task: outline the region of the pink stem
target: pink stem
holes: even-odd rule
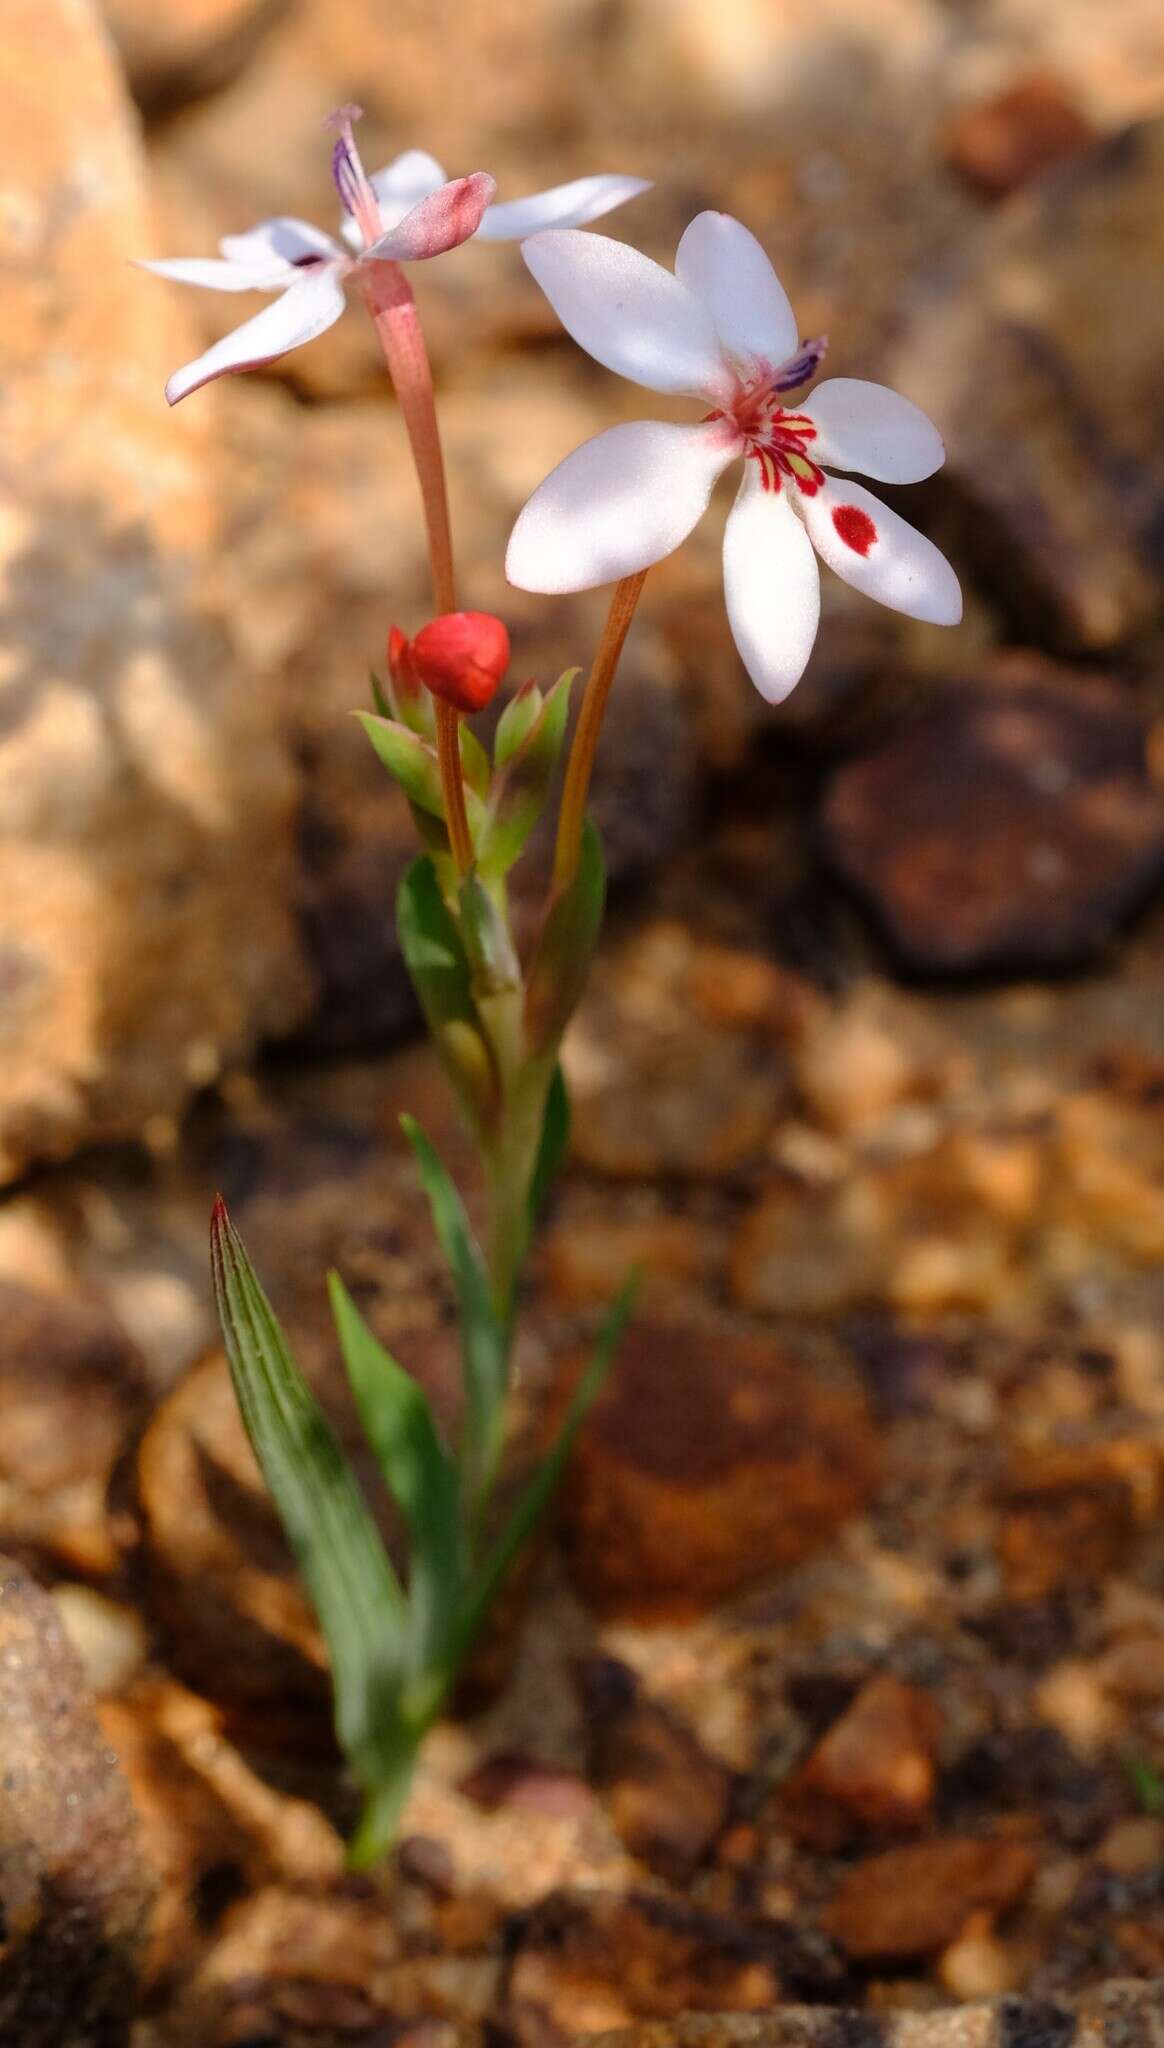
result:
[[[361,275],[363,295],[380,340],[406,427],[422,497],[426,525],[435,611],[440,614],[456,610],[455,581],[448,501],[431,368],[413,294],[400,265],[379,260],[366,266]]]

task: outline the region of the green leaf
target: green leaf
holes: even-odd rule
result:
[[[556,1443],[532,1479],[483,1570],[462,1616],[455,1652],[458,1665],[473,1644],[506,1573],[535,1528],[555,1492],[579,1432],[606,1379],[634,1303],[639,1277],[635,1272],[625,1284],[601,1332],[594,1351],[574,1391]]]
[[[579,670],[567,670],[551,688],[537,717],[495,781],[477,844],[479,866],[489,878],[505,874],[516,860],[544,808],[551,787],[565,733],[571,688]]]
[[[571,1121],[569,1095],[560,1063],[555,1066],[546,1100],[540,1144],[529,1193],[529,1212],[531,1229],[538,1216],[561,1169],[568,1149]]]
[[[369,676],[371,693],[376,712],[382,718],[389,721],[396,719],[396,710],[392,699],[391,684],[385,687],[375,670],[369,670]]]
[[[463,1592],[463,1545],[458,1473],[421,1387],[384,1348],[369,1329],[337,1273],[329,1275],[329,1291],[345,1364],[365,1432],[392,1496],[405,1516],[411,1540],[408,1591],[412,1671],[424,1675],[446,1648]]]
[[[496,1103],[497,1084],[492,1061],[473,998],[471,969],[460,931],[443,895],[433,859],[425,854],[412,863],[401,882],[397,899],[397,928],[405,961],[428,1025],[443,1062],[473,1128],[490,1118]]]
[[[281,1330],[220,1197],[212,1218],[211,1251],[215,1290],[235,1391],[252,1447],[277,1506],[315,1608],[331,1659],[337,1737],[364,1787],[371,1787],[382,1776],[392,1751],[389,1730],[395,1718],[405,1647],[406,1605],[402,1590],[353,1474],[314,1395],[294,1363]]]
[[[366,731],[379,758],[413,803],[429,815],[443,819],[443,802],[438,761],[434,747],[404,725],[368,712],[357,712],[357,716]]]
[[[540,715],[544,704],[543,694],[532,679],[520,687],[506,706],[498,723],[494,743],[494,770],[502,769],[525,739]]]
[[[461,932],[471,969],[474,994],[478,1000],[517,989],[520,985],[520,966],[509,930],[500,910],[474,867],[465,875],[460,884]]]
[[[601,843],[596,829],[589,817],[584,826],[578,866],[571,881],[552,900],[528,975],[525,1012],[527,1040],[532,1053],[546,1051],[558,1044],[585,985],[591,956],[601,928],[605,898],[605,877]]]
[[[463,1464],[467,1470],[470,1500],[493,1472],[500,1445],[507,1375],[508,1334],[493,1309],[488,1276],[457,1190],[427,1136],[413,1118],[405,1116],[400,1120],[418,1159],[437,1235],[451,1270],[459,1306],[466,1405]]]

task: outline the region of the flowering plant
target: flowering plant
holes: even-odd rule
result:
[[[600,175],[497,207],[486,173],[448,181],[434,160],[415,150],[368,179],[346,108],[336,118],[333,172],[345,214],[340,241],[286,216],[224,240],[218,259],[150,265],[176,281],[280,296],[169,381],[171,403],[218,376],[267,362],[332,325],[355,282],[377,329],[411,446],[424,510],[436,615],[411,637],[394,625],[364,727],[380,760],[408,797],[421,850],[401,883],[396,917],[405,965],[480,1160],[487,1230],[478,1244],[455,1186],[423,1130],[404,1119],[458,1301],[465,1414],[456,1442],[446,1438],[420,1386],[374,1337],[337,1274],[329,1282],[340,1345],[363,1427],[407,1528],[407,1572],[398,1575],[349,1466],[293,1356],[221,1199],[212,1219],[212,1268],[233,1380],[247,1430],[314,1602],[331,1658],[337,1735],[365,1799],[350,1859],[366,1865],[391,1843],[421,1739],[444,1704],[507,1569],[539,1519],[615,1352],[634,1284],[624,1289],[575,1388],[557,1439],[506,1522],[498,1528],[493,1495],[503,1449],[518,1284],[532,1229],[568,1145],[569,1108],[558,1055],[603,922],[604,859],[586,800],[608,694],[646,571],[690,532],[726,464],[742,455],[746,470],[725,538],[725,582],[732,632],[754,682],[773,701],[793,686],[812,651],[819,602],[814,550],[856,587],[916,616],[953,622],[961,608],[957,582],[936,548],[860,487],[826,473],[851,467],[897,483],[930,474],[943,458],[938,434],[917,408],[880,386],[834,379],[795,413],[782,400],[814,375],[825,344],[800,341],[788,302],[759,244],[726,215],[700,214],[680,242],[675,277],[626,246],[578,228],[646,188],[639,179]],[[550,592],[616,583],[568,747],[572,669],[544,689],[530,680],[508,697],[488,751],[465,721],[497,695],[509,667],[509,635],[494,615],[458,609],[442,455],[428,354],[403,263],[437,256],[473,236],[514,239],[568,329],[599,361],[660,391],[693,393],[709,408],[700,424],[618,426],[567,458],[534,494],[515,524],[507,564],[513,583]],[[551,882],[532,948],[521,958],[509,920],[508,879],[553,791],[565,755]]]

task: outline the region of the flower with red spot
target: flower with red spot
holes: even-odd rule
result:
[[[794,411],[783,401],[816,374],[826,343],[800,340],[791,306],[759,242],[725,213],[704,212],[690,224],[679,243],[674,275],[623,243],[573,230],[540,231],[523,244],[524,259],[572,337],[603,365],[653,390],[699,396],[710,409],[697,426],[646,421],[615,426],[568,455],[534,493],[517,520],[506,557],[509,580],[522,589],[554,593],[579,590],[635,574],[666,556],[693,530],[720,475],[734,459],[743,458],[744,475],[724,536],[725,597],[736,646],[758,690],[772,703],[785,697],[802,675],[816,637],[820,600],[816,553],[846,582],[892,608],[933,623],[954,624],[961,617],[961,592],[952,568],[934,545],[858,483],[834,478],[831,470],[854,471],[894,484],[923,480],[940,467],[945,454],[938,431],[920,409],[885,386],[850,378],[827,379]]]
[[[487,613],[467,611],[441,615],[427,624],[407,646],[406,656],[398,649],[398,658],[432,694],[465,713],[479,712],[490,702],[509,668],[510,648],[508,632],[502,621]]]

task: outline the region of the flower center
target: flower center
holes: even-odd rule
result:
[[[710,420],[722,419],[731,423],[742,438],[746,459],[756,461],[763,490],[779,492],[786,477],[806,495],[815,495],[825,481],[823,470],[809,456],[808,447],[816,437],[816,427],[806,414],[790,411],[781,405],[779,396],[787,381],[767,370],[762,377],[740,386],[730,405],[707,415]]]

